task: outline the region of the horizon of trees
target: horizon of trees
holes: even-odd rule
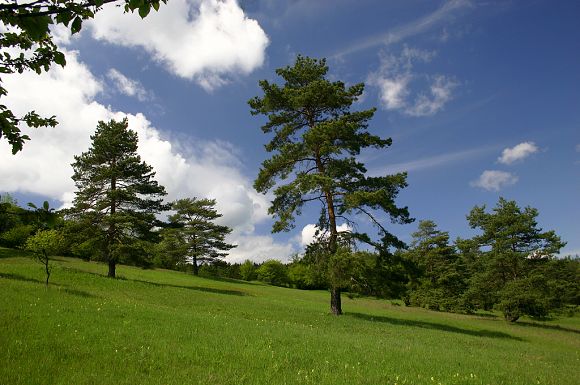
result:
[[[552,231],[542,232],[535,221],[538,211],[528,207],[521,210],[515,202],[501,198],[491,213],[486,212],[484,206],[475,206],[467,216],[469,226],[476,225],[475,217],[479,215],[496,216],[514,228],[520,229],[520,239],[524,249],[508,255],[493,250],[490,243],[503,247],[505,235],[493,236],[486,232],[469,239],[450,240],[449,233],[439,229],[433,220],[420,221],[410,246],[386,253],[358,250],[348,251],[350,263],[341,265],[343,290],[349,297],[362,295],[401,300],[408,306],[424,307],[431,310],[465,313],[496,310],[502,312],[507,320],[514,322],[523,315],[541,318],[554,314],[574,314],[580,306],[580,255],[559,257],[550,252],[563,243]],[[61,212],[50,211],[52,217],[48,226],[43,209],[24,209],[8,194],[0,196],[0,246],[30,250],[42,262],[47,274],[47,282],[50,275],[49,256],[62,255],[90,260],[103,261],[98,255],[88,253],[70,231],[73,227]],[[203,259],[197,267],[197,275],[204,277],[264,282],[268,284],[305,290],[330,290],[331,271],[323,269],[320,259],[321,248],[314,242],[301,254],[294,255],[291,261],[268,260],[261,262],[228,262],[222,258]],[[125,259],[123,263],[149,268],[158,267],[194,274],[194,267],[179,247],[166,244],[167,238],[161,236],[156,243],[152,242],[142,249],[140,257]],[[538,248],[524,248],[532,233],[543,246]],[[524,232],[518,220],[526,219],[531,226]],[[500,228],[497,223],[486,220],[492,228]],[[166,226],[161,232],[173,229]],[[512,233],[507,238],[517,239]],[[514,276],[514,267],[519,272]]]
[[[481,233],[471,238],[450,241],[449,233],[438,229],[434,221],[421,221],[409,248],[380,222],[376,214],[386,214],[393,223],[412,223],[407,207],[398,207],[395,202],[398,192],[407,186],[405,173],[375,177],[366,176],[366,167],[356,159],[361,150],[370,147],[381,149],[391,146],[391,140],[372,135],[367,128],[375,110],[351,111],[351,105],[363,94],[364,84],[346,87],[344,83],[327,79],[328,67],[325,60],[298,56],[294,65],[275,71],[284,81],[282,86],[264,80],[259,83],[264,95],[249,100],[252,115],[267,115],[268,121],[261,129],[274,137],[265,147],[273,155],[264,161],[255,182],[256,191],[264,193],[273,190],[274,199],[269,210],[275,219],[272,232],[289,231],[306,203],[320,202],[317,239],[288,264],[273,260],[230,264],[223,259],[234,246],[224,240],[233,229],[213,223],[219,216],[213,199],[192,197],[164,203],[165,189],[155,181],[155,171],[138,156],[138,135],[128,128],[128,120],[99,122],[89,150],[75,157],[72,177],[77,188],[72,208],[56,212],[45,202],[42,206],[28,205],[32,210],[21,208],[9,194],[0,197],[0,246],[28,249],[45,267],[47,287],[50,275],[50,256],[61,254],[108,263],[108,277],[116,277],[115,266],[120,263],[185,271],[200,275],[262,281],[273,285],[330,291],[331,314],[342,314],[341,293],[401,299],[408,305],[444,311],[469,312],[496,309],[502,311],[507,320],[514,322],[523,315],[542,317],[570,306],[580,306],[580,261],[578,257],[558,259],[554,257],[565,244],[553,231],[542,231],[536,220],[539,211],[501,198],[490,213],[485,206],[475,206],[467,216],[469,226]],[[378,240],[359,230],[338,231],[338,218],[353,226],[355,216],[365,215],[377,228]],[[160,213],[173,210],[165,222],[159,219]],[[373,249],[361,250],[359,245],[369,245]]]

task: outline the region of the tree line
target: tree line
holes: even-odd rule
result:
[[[521,209],[516,202],[500,198],[496,206],[489,212],[482,206],[475,206],[467,216],[469,226],[480,233],[472,238],[450,241],[449,233],[438,229],[434,221],[428,220],[420,222],[409,247],[396,250],[392,253],[342,249],[341,264],[329,264],[323,247],[316,243],[310,244],[303,255],[296,255],[288,265],[272,259],[259,264],[247,260],[241,264],[220,263],[205,271],[204,275],[266,282],[273,285],[306,289],[328,289],[334,285],[351,295],[363,295],[389,299],[400,299],[408,306],[424,307],[432,310],[465,313],[495,310],[501,311],[507,320],[514,322],[524,315],[543,318],[553,313],[572,314],[580,305],[580,259],[577,255],[558,258],[552,254],[564,244],[553,231],[542,231],[536,221],[538,210],[528,207]]]
[[[157,183],[153,169],[139,158],[137,134],[128,128],[128,120],[99,122],[90,149],[74,158],[72,178],[76,186],[73,207],[57,213],[46,203],[41,207],[20,208],[7,196],[1,203],[0,244],[10,247],[24,247],[34,252],[45,263],[48,284],[50,254],[64,254],[108,263],[108,276],[115,277],[117,264],[122,263],[148,267],[155,266],[210,275],[263,281],[271,284],[306,289],[326,289],[330,291],[330,311],[337,316],[342,313],[341,292],[403,299],[406,304],[438,310],[470,312],[497,308],[512,322],[524,314],[541,317],[569,305],[578,306],[578,258],[558,259],[554,257],[565,244],[553,231],[543,232],[536,223],[537,210],[501,198],[491,213],[483,206],[477,206],[467,215],[469,226],[481,232],[477,237],[450,242],[448,233],[439,230],[433,221],[421,221],[409,248],[391,232],[385,223],[406,224],[413,222],[408,209],[395,204],[398,193],[407,186],[405,173],[370,177],[359,155],[365,149],[387,150],[393,140],[372,134],[368,127],[376,109],[357,111],[351,109],[363,94],[364,84],[347,85],[329,78],[326,60],[298,56],[293,65],[276,70],[280,84],[263,80],[259,84],[263,94],[249,100],[250,113],[268,118],[261,130],[271,138],[264,148],[272,155],[262,163],[254,184],[257,192],[274,194],[268,212],[274,217],[273,232],[290,231],[305,206],[315,204],[319,209],[315,241],[288,265],[271,260],[258,265],[248,261],[242,264],[229,264],[221,260],[233,246],[224,239],[233,230],[216,222],[221,215],[215,210],[216,200],[193,197],[165,203],[166,189]],[[363,220],[373,225],[376,235],[360,231],[357,222]],[[338,221],[348,224],[348,230],[339,231]],[[166,211],[172,212],[164,222],[159,215]]]

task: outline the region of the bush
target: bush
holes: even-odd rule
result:
[[[259,267],[256,272],[259,280],[276,286],[284,286],[288,283],[288,279],[286,266],[279,261],[275,260],[268,260]]]
[[[308,266],[301,263],[294,263],[288,267],[288,276],[290,284],[299,289],[312,289],[317,287],[314,275],[312,273],[312,267]]]
[[[20,248],[24,246],[27,240],[31,235],[34,232],[35,228],[33,225],[20,225],[15,227],[14,227],[4,233],[0,237],[0,241],[2,245],[7,247],[14,248]]]
[[[256,279],[257,277],[255,264],[249,260],[246,260],[240,267],[240,274],[242,279],[246,281],[251,281]]]
[[[540,277],[533,277],[509,282],[500,293],[500,301],[497,307],[504,315],[505,319],[511,322],[517,321],[521,316],[526,315],[539,318],[547,316],[550,310],[548,300],[544,293],[546,292],[545,281]]]

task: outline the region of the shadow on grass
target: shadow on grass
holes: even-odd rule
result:
[[[0,259],[4,258],[19,257],[28,257],[32,255],[28,252],[23,250],[0,247]]]
[[[61,290],[69,294],[86,298],[95,298],[96,296],[87,292],[75,289],[70,288],[65,285],[49,284],[49,288],[53,287],[59,290]],[[27,277],[20,275],[8,273],[0,273],[0,278],[9,279],[20,281],[36,283],[45,286],[45,282],[37,279]]]
[[[513,324],[517,326],[528,327],[537,328],[551,330],[561,331],[573,333],[578,334],[580,334],[580,330],[578,329],[569,328],[558,325],[551,325],[535,323],[531,322],[519,321]]]
[[[212,288],[195,286],[176,285],[172,284],[152,282],[148,281],[133,279],[126,279],[129,281],[138,282],[158,287],[168,287],[186,289],[203,292],[207,292],[215,294],[229,295],[242,296],[247,296],[248,294],[242,291]]]
[[[348,312],[350,313],[344,313],[355,318],[362,319],[367,321],[384,323],[393,325],[414,327],[462,334],[479,337],[495,338],[515,340],[522,341],[523,339],[506,333],[488,330],[475,330],[465,329],[453,326],[423,321],[400,319],[383,316],[370,315],[366,314]]]

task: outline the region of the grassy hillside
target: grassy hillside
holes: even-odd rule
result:
[[[0,248],[0,384],[350,384],[540,384],[577,385],[580,381],[580,318],[564,318],[544,323],[526,320],[510,325],[501,318],[440,313],[398,306],[382,300],[344,298],[345,316],[335,317],[328,315],[328,293],[280,288],[253,283],[210,280],[175,272],[118,266],[119,279],[107,279],[105,265],[63,258],[56,261],[49,289],[44,288],[42,266],[22,254]]]

